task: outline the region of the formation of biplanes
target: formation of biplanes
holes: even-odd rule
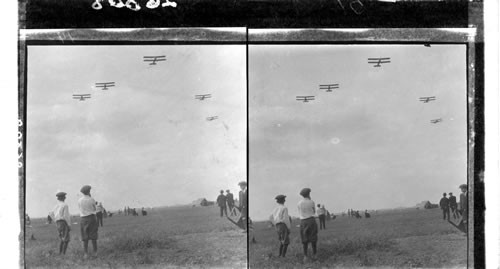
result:
[[[391,63],[391,57],[378,57],[376,58],[368,58],[367,61],[368,64],[373,64],[373,68],[380,68],[383,64],[387,64]],[[333,92],[333,90],[337,90],[340,88],[339,83],[334,83],[332,84],[319,84],[319,90],[327,92]],[[300,102],[307,103],[316,100],[316,96],[312,95],[296,95],[296,100]],[[420,101],[424,103],[428,103],[436,100],[436,96],[425,96],[419,98],[419,102]],[[444,120],[441,118],[437,118],[435,119],[431,119],[430,122],[432,124],[438,124]],[[430,44],[424,44],[425,47],[430,47]]]
[[[156,65],[160,62],[163,62],[167,60],[166,55],[159,55],[155,56],[143,56],[143,62],[148,63],[149,66]],[[116,86],[116,82],[112,81],[108,82],[95,82],[95,88],[99,88],[105,92],[111,88]],[[86,101],[87,99],[91,99],[92,95],[91,93],[76,93],[72,95],[72,99],[80,101]],[[202,101],[206,99],[212,98],[212,94],[199,94],[194,96],[195,99]],[[218,116],[208,116],[205,121],[213,121],[218,119]]]

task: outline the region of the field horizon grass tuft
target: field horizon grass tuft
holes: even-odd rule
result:
[[[327,229],[319,231],[317,259],[303,264],[302,246],[298,226],[300,221],[294,220],[292,224],[290,243],[285,259],[278,257],[278,251],[279,245],[274,228],[269,226],[269,222],[254,222],[254,235],[257,243],[249,245],[249,262],[250,268],[357,268],[361,267],[396,268],[467,268],[467,237],[442,219],[441,209],[424,210],[406,209],[372,213],[372,218],[366,219],[357,219],[340,216],[326,223]]]
[[[99,227],[98,252],[97,257],[83,258],[83,248],[79,233],[79,224],[72,224],[71,229],[71,238],[66,255],[58,255],[58,239],[55,224],[47,225],[44,219],[32,219],[32,228],[27,228],[25,246],[25,268],[178,268],[247,268],[247,245],[246,234],[227,220],[218,216],[218,209],[214,207],[174,207],[168,208],[155,209],[146,216],[131,216],[115,215],[111,218],[104,218],[104,227]],[[36,240],[29,240],[32,233]],[[72,222],[77,222],[80,218],[73,218]]]

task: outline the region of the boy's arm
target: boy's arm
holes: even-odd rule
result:
[[[68,205],[65,205],[64,212],[64,219],[66,220],[68,227],[71,227],[71,217],[69,212],[69,208]]]

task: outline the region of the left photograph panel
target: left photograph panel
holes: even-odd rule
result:
[[[150,265],[163,267],[247,268],[246,201],[240,201],[246,187],[246,49],[244,44],[219,42],[133,43],[89,43],[27,42],[25,46],[24,91],[24,190],[25,214],[24,263],[26,267],[137,267]]]

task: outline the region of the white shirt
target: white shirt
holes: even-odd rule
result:
[[[91,197],[87,195],[85,195],[78,200],[78,204],[80,212],[80,216],[83,217],[88,216],[94,214],[96,214],[96,209],[95,200]]]
[[[317,212],[318,216],[321,215],[326,215],[326,209],[323,207],[319,207],[321,208],[318,208]]]
[[[62,201],[58,201],[57,205],[54,208],[50,214],[54,221],[63,220],[65,220],[69,227],[71,224],[71,220],[70,216],[69,209],[68,205],[64,202]]]
[[[274,225],[278,224],[279,223],[284,223],[287,227],[289,229],[291,228],[290,219],[289,214],[288,216],[288,211],[287,207],[281,204],[279,204],[274,210],[271,216],[271,220]]]
[[[299,201],[298,206],[299,218],[302,219],[307,219],[315,216],[315,204],[312,200],[308,198],[304,198],[303,200]]]

